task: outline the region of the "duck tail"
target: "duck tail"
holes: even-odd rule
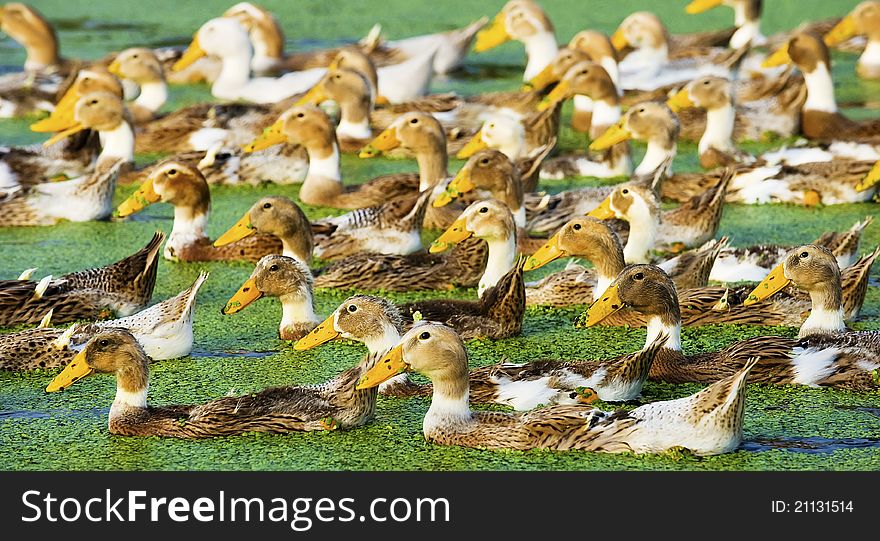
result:
[[[841,283],[843,294],[844,311],[846,319],[853,319],[858,316],[863,305],[866,297],[869,276],[872,265],[880,255],[880,245],[877,245],[872,252],[859,258],[854,264],[841,271]]]

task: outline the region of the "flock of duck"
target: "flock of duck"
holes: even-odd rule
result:
[[[859,240],[871,217],[842,232],[828,232],[809,245],[732,247],[716,234],[725,203],[781,202],[810,205],[871,201],[880,182],[880,122],[847,119],[836,107],[829,47],[861,51],[858,76],[880,79],[880,1],[864,1],[843,19],[817,22],[769,38],[760,32],[761,0],[695,0],[686,7],[691,15],[722,5],[734,8],[734,28],[672,36],[655,14],[640,11],[625,18],[612,36],[586,29],[560,47],[546,12],[533,0],[510,0],[497,15],[456,30],[393,41],[382,40],[378,27],[359,43],[338,49],[289,54],[276,16],[249,2],[240,3],[200,27],[186,50],[134,48],[91,62],[62,58],[53,28],[34,8],[13,2],[0,7],[0,28],[28,51],[24,71],[0,77],[0,116],[49,113],[31,129],[53,134],[43,146],[0,148],[0,226],[51,226],[61,221],[124,220],[151,204],[168,203],[175,209],[171,234],[157,233],[140,251],[109,266],[35,280],[33,268],[0,283],[0,326],[39,325],[0,336],[0,369],[17,371],[63,368],[45,390],[57,392],[94,373],[115,374],[117,390],[109,415],[110,433],[195,438],[244,433],[352,429],[372,420],[378,395],[433,396],[422,427],[429,442],[470,447],[652,453],[683,447],[700,456],[731,452],[742,440],[746,383],[822,386],[874,393],[880,386],[880,332],[846,330],[865,300],[869,272],[880,246],[859,257]],[[362,342],[368,352],[357,365],[321,385],[289,385],[193,405],[148,406],[150,362],[186,356],[192,351],[194,300],[207,274],[176,296],[150,306],[159,257],[172,261],[251,261],[257,266],[222,311],[234,315],[262,297],[279,297],[283,309],[278,334],[300,352],[339,338]],[[470,369],[465,339],[504,339],[522,332],[526,305],[591,305],[578,324],[646,326],[645,348],[620,357],[597,360],[540,360]],[[510,40],[524,43],[527,58],[522,89],[471,96],[427,93],[434,74],[454,71],[471,48],[478,54]],[[207,236],[212,184],[301,183],[298,200],[264,196],[215,241]],[[686,356],[682,350],[681,327],[714,323],[800,326],[799,338],[767,336],[743,340],[719,351]],[[473,300],[424,300],[398,305],[375,295],[355,293],[323,321],[312,306],[314,288],[396,291],[440,290],[477,287]],[[415,159],[419,170],[345,184],[339,155],[354,152],[364,160],[382,155]],[[694,395],[609,412],[593,404],[637,401],[646,379],[709,384]],[[217,101],[162,113],[170,84],[206,81]],[[589,149],[567,156],[556,151],[562,105],[573,99],[572,128],[590,135]],[[628,177],[624,183],[549,193],[538,191],[542,180],[573,176]],[[804,136],[806,143],[753,157],[736,145],[769,134]],[[702,173],[672,173],[679,139],[697,140]],[[522,275],[561,258],[586,259],[533,283]],[[344,214],[310,222],[298,203],[347,210]],[[111,197],[123,182],[141,186],[114,211]],[[170,156],[142,168],[134,165],[135,152],[163,152]],[[646,142],[645,157],[633,168],[630,140]],[[471,410],[471,403],[508,405],[518,412]],[[423,227],[444,231],[426,250],[421,235]],[[450,153],[468,161],[453,175],[447,167]],[[428,385],[409,378],[413,370],[429,378]],[[708,285],[751,280],[759,285]]]

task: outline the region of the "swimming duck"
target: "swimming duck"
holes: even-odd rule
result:
[[[875,0],[867,0],[860,3],[829,32],[824,37],[824,43],[830,47],[836,46],[856,36],[865,36],[867,40],[867,45],[857,61],[856,70],[857,75],[864,79],[880,79],[880,3]]]
[[[138,190],[130,196],[116,210],[118,217],[127,217],[156,202],[165,202],[174,205],[174,221],[171,234],[163,251],[164,258],[173,261],[259,260],[264,255],[282,252],[281,242],[269,235],[256,235],[227,246],[215,247],[205,233],[211,201],[208,185],[202,173],[193,165],[181,162],[172,158],[156,166]]]
[[[255,140],[245,147],[245,152],[252,152],[285,142],[304,146],[308,155],[308,171],[299,192],[301,202],[312,205],[354,209],[377,205],[399,197],[417,194],[420,190],[419,178],[423,176],[426,189],[447,176],[445,144],[442,138],[442,127],[429,115],[415,113],[407,117],[408,123],[393,131],[394,139],[415,149],[420,166],[420,175],[405,173],[385,175],[368,182],[349,187],[344,186],[341,181],[340,157],[337,139],[332,123],[324,112],[313,106],[297,106],[290,109],[283,114]]]
[[[501,201],[490,199],[475,202],[468,206],[445,232],[433,242],[430,248],[430,253],[439,253],[472,236],[485,240],[488,247],[488,263],[478,286],[478,294],[481,298],[487,290],[499,282],[514,265],[517,253],[516,230],[515,221],[508,206]]]
[[[359,388],[373,387],[402,371],[417,371],[432,380],[434,394],[423,424],[423,431],[427,441],[439,444],[490,449],[525,449],[584,450],[612,452],[657,453],[676,447],[686,447],[700,456],[733,451],[741,442],[745,381],[755,362],[746,363],[736,375],[725,379],[690,397],[644,405],[631,411],[609,413],[584,405],[561,405],[523,413],[470,411],[468,394],[468,357],[462,341],[452,329],[439,324],[424,324],[415,327],[403,336],[400,344],[383,357],[358,383]]]
[[[19,332],[0,335],[0,370],[20,371],[60,367],[69,364],[76,353],[93,335],[109,328],[123,328],[129,330],[153,360],[162,360],[183,357],[191,353],[193,342],[193,332],[192,328],[195,300],[198,290],[207,278],[209,273],[202,272],[191,286],[177,295],[130,316],[86,325],[73,325],[66,330],[44,326]],[[50,309],[49,325],[54,311]]]
[[[780,48],[764,61],[763,66],[770,67],[792,63],[803,73],[806,82],[807,96],[801,112],[801,130],[804,136],[813,140],[838,140],[877,143],[880,139],[880,122],[874,120],[858,121],[847,118],[838,112],[831,73],[831,64],[828,48],[821,39],[809,34],[801,33],[791,38]]]
[[[543,9],[533,0],[509,0],[488,26],[480,31],[477,35],[474,51],[478,53],[489,50],[510,40],[516,40],[524,44],[528,61],[523,76],[524,82],[532,79],[552,61],[558,49],[553,26]]]
[[[311,226],[304,212],[295,202],[280,196],[267,196],[254,203],[240,220],[214,241],[216,247],[227,245],[257,233],[261,233],[277,237],[282,245],[282,255],[298,260],[307,266],[312,262],[313,240],[310,230]]]
[[[582,257],[593,263],[594,269],[587,269],[579,265],[570,265],[564,270],[546,277],[526,289],[527,304],[546,304],[561,306],[593,302],[626,266],[625,251],[618,237],[605,222],[588,216],[575,218],[566,224],[525,262],[525,270],[535,270],[561,257]],[[688,251],[659,264],[672,278],[678,288],[684,290],[706,286],[715,260],[720,252],[726,246],[728,238],[711,240],[696,250]],[[633,233],[630,237],[634,243],[638,241],[638,233]]]
[[[146,246],[134,254],[105,267],[74,272],[55,279],[50,275],[37,282],[30,280],[28,271],[17,280],[0,280],[0,327],[24,323],[38,324],[52,309],[51,321],[55,323],[64,323],[81,319],[102,319],[114,314],[118,316],[128,316],[145,307],[151,297],[155,283],[157,266],[156,255],[166,235],[158,231]]]
[[[363,424],[373,416],[376,390],[355,390],[356,381],[378,360],[369,357],[357,366],[320,385],[275,387],[239,396],[227,396],[197,405],[148,406],[149,359],[132,334],[123,329],[110,329],[96,335],[59,375],[46,387],[47,393],[65,389],[77,381],[95,373],[116,374],[117,393],[109,414],[109,431],[113,434],[131,436],[154,436],[188,438],[202,438],[235,435],[250,432],[281,433],[299,431],[344,429]]]
[[[311,272],[307,266],[297,259],[280,255],[267,255],[260,259],[250,277],[229,300],[223,309],[223,313],[227,315],[239,312],[255,301],[265,296],[278,297],[281,303],[283,315],[279,328],[279,337],[283,340],[298,340],[313,330],[320,321],[314,313],[312,290],[313,280]]]
[[[871,380],[870,368],[866,371],[846,361],[847,353],[837,349],[812,349],[799,346],[799,340],[775,336],[755,337],[735,343],[722,350],[686,356],[682,353],[680,337],[681,320],[678,297],[673,283],[661,269],[650,265],[631,265],[625,269],[587,313],[586,326],[593,326],[625,307],[640,313],[647,319],[647,343],[652,342],[661,332],[670,336],[655,358],[649,377],[672,383],[699,382],[713,382],[737,372],[754,357],[760,358],[753,372],[753,383],[795,384],[855,389],[877,388]]]

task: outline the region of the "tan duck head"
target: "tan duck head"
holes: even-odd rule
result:
[[[647,321],[647,332],[646,347],[662,334],[669,336],[664,347],[677,350],[681,349],[680,340],[681,314],[676,289],[672,279],[660,268],[654,265],[639,264],[627,266],[593,304],[587,312],[587,326],[594,326],[612,314],[625,308],[633,310],[645,316]]]
[[[314,86],[298,101],[297,105],[318,105],[326,101],[332,101],[338,104],[340,109],[340,120],[336,130],[338,136],[359,140],[369,139],[372,135],[372,130],[370,126],[370,112],[372,108],[375,88],[371,88],[371,83],[363,71],[340,66],[330,68],[318,83]],[[347,53],[344,58],[354,57],[353,53]],[[355,63],[349,60],[349,64]]]
[[[43,146],[50,146],[70,136],[85,130],[90,129],[98,132],[101,142],[102,149],[98,159],[98,163],[112,162],[119,160],[126,162],[132,162],[134,153],[134,134],[128,119],[126,109],[120,98],[114,94],[107,92],[99,91],[83,95],[77,102],[72,116],[66,124],[57,123],[58,133],[45,142]]]
[[[711,167],[709,151],[714,150],[725,153],[737,151],[732,141],[736,113],[733,102],[733,90],[731,82],[726,78],[715,76],[705,76],[692,81],[667,101],[667,105],[674,111],[690,107],[697,107],[707,110],[706,128],[698,144],[702,167]]]
[[[792,63],[803,73],[807,89],[807,99],[803,106],[804,115],[808,115],[810,111],[822,113],[836,113],[837,109],[831,72],[831,62],[828,48],[822,40],[808,33],[801,33],[793,36],[781,47],[771,55],[762,63],[762,67],[772,67]],[[804,117],[803,122],[807,123],[811,120]],[[808,133],[809,127],[805,125],[805,133]]]
[[[416,155],[420,173],[420,191],[432,188],[439,182],[448,178],[448,158],[446,150],[446,139],[444,129],[438,120],[430,114],[418,112],[411,112],[399,116],[394,122],[360,151],[359,158],[370,158],[399,147],[406,148]]]
[[[526,82],[534,77],[553,60],[558,48],[554,33],[554,28],[543,9],[533,0],[510,0],[495,17],[491,23],[477,34],[474,51],[478,53],[486,51],[512,40],[524,43],[528,60],[523,78]]]
[[[268,196],[256,201],[238,222],[214,241],[214,246],[220,247],[237,241],[259,232],[276,236],[281,240],[283,248],[282,255],[297,259],[307,265],[312,261],[313,240],[310,222],[300,207],[290,199],[280,196]]]
[[[55,105],[55,108],[49,117],[33,123],[30,127],[32,131],[45,133],[61,131],[73,121],[76,105],[82,96],[95,92],[107,92],[115,95],[121,99],[123,98],[123,89],[121,84],[115,76],[101,67],[94,66],[87,69],[80,70],[69,87]]]
[[[180,254],[186,247],[195,243],[208,243],[208,239],[205,231],[210,210],[210,193],[207,181],[195,165],[182,162],[171,158],[156,167],[137,191],[128,198],[118,207],[116,212],[119,217],[125,217],[137,213],[155,202],[165,202],[174,206],[174,219],[172,230],[163,252],[166,259],[177,260]]]
[[[25,48],[27,55],[24,67],[25,71],[36,71],[54,67],[60,63],[59,48],[56,34],[50,23],[35,9],[25,4],[14,2],[0,5],[0,31],[9,36]]]
[[[340,338],[361,342],[366,345],[371,354],[383,354],[395,346],[400,340],[401,316],[397,307],[386,299],[368,295],[355,295],[345,300],[326,320],[295,344],[294,349],[301,351],[311,349],[329,341]]]
[[[868,79],[875,79],[880,78],[880,1],[874,0],[867,0],[859,4],[845,17],[824,37],[824,41],[827,46],[832,47],[840,44],[855,36],[866,36],[868,41],[864,52],[860,57],[857,64],[857,72],[860,77]]]
[[[576,257],[585,258],[593,264],[596,270],[597,283],[593,290],[594,300],[608,287],[625,267],[624,253],[619,238],[604,221],[589,217],[578,217],[568,222],[537,251],[528,258],[523,266],[525,271],[535,270],[557,259],[567,257]]]
[[[601,65],[588,61],[584,61],[572,65],[557,85],[539,105],[539,109],[545,109],[551,107],[557,103],[578,96],[584,96],[590,99],[592,103],[590,123],[588,129],[592,137],[598,137],[621,119],[620,99],[616,87],[607,72]]]
[[[124,329],[106,329],[92,337],[61,373],[56,376],[46,388],[46,392],[55,392],[66,389],[78,381],[93,374],[100,373],[116,374],[117,388],[116,396],[110,411],[110,422],[112,426],[114,418],[128,410],[147,407],[147,395],[149,383],[149,359],[141,346],[130,332]]]
[[[597,208],[590,212],[588,216],[603,220],[613,218],[623,219],[630,223],[630,233],[626,245],[623,250],[624,257],[627,263],[646,263],[649,259],[649,252],[654,246],[655,241],[661,218],[659,197],[651,187],[637,184],[628,184],[617,187]]]
[[[433,207],[441,207],[451,202],[463,194],[475,191],[484,197],[490,197],[505,203],[512,213],[517,227],[525,227],[525,210],[523,204],[523,190],[518,169],[512,161],[500,151],[487,149],[473,154],[448,185],[445,191],[436,198],[433,203]]]
[[[559,49],[556,55],[550,63],[537,75],[525,83],[522,90],[542,90],[555,83],[561,80],[572,66],[580,62],[592,60],[586,52],[570,47],[564,47]]]
[[[155,113],[167,102],[168,94],[163,67],[161,63],[153,50],[146,48],[131,48],[120,52],[109,66],[108,71],[119,78],[131,81],[139,87],[140,93],[130,106],[131,111],[137,122],[144,122],[150,120]]]
[[[653,13],[645,11],[631,13],[620,24],[611,37],[611,41],[618,53],[628,50],[632,50],[631,55],[638,55],[638,63],[650,63],[661,66],[668,62],[669,44],[669,34],[659,17]]]
[[[677,140],[680,129],[680,125],[677,117],[665,104],[654,102],[643,102],[631,107],[616,124],[612,125],[608,130],[590,144],[589,149],[594,150],[603,150],[630,139],[634,139],[647,142],[647,151],[642,161],[633,173],[637,176],[651,174],[677,152]]]
[[[836,258],[832,252],[825,247],[814,245],[803,245],[792,250],[786,255],[782,263],[771,271],[768,275],[750,294],[744,305],[751,305],[770,297],[790,284],[808,292],[812,302],[812,309],[809,316],[800,328],[800,337],[819,332],[846,331],[842,301],[841,274]]]
[[[313,300],[313,278],[309,268],[297,259],[279,255],[269,255],[263,257],[257,264],[249,279],[244,283],[223,308],[222,313],[227,315],[239,312],[255,301],[265,296],[279,298],[282,306],[282,318],[279,328],[279,337],[283,340],[298,340],[311,332],[320,321],[314,313]]]
[[[480,296],[490,287],[494,286],[513,266],[517,252],[516,227],[513,216],[505,203],[494,199],[475,202],[466,208],[455,222],[430,246],[430,253],[439,253],[473,236],[487,241],[489,254],[486,269],[478,284],[478,292]]]

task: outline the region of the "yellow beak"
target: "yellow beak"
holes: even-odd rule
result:
[[[262,292],[260,292],[252,278],[249,278],[239,289],[227,303],[222,310],[223,314],[227,315],[236,313],[242,310],[247,306],[262,297]]]
[[[375,387],[395,376],[408,370],[408,366],[404,360],[402,345],[398,345],[387,353],[377,364],[361,377],[355,388],[359,390]]]
[[[687,5],[685,9],[686,13],[691,14],[696,14],[701,13],[718,6],[722,4],[722,0],[694,0]]]
[[[49,117],[34,123],[30,127],[31,131],[44,133],[61,131],[68,128],[75,123],[74,115],[76,104],[81,96],[77,84],[73,84],[65,93],[55,106],[54,110]]]
[[[545,67],[542,71],[531,79],[523,86],[522,91],[537,90],[541,90],[558,80],[552,63]]]
[[[594,326],[612,314],[624,308],[624,306],[619,296],[618,285],[613,283],[606,290],[599,299],[589,308],[587,314],[588,316],[587,327]]]
[[[46,388],[46,392],[56,392],[67,388],[77,381],[93,373],[94,369],[87,364],[84,351],[80,351],[72,360],[64,369],[64,370],[53,379]]]
[[[196,34],[181,58],[172,66],[172,71],[178,72],[188,67],[207,54],[200,46],[198,38],[198,34]]]
[[[334,327],[335,314],[332,314],[323,322],[306,336],[297,341],[294,345],[294,350],[301,351],[311,349],[339,337],[341,333],[338,332]]]
[[[117,216],[121,217],[125,217],[138,212],[153,203],[157,202],[162,198],[155,191],[152,179],[147,179],[136,192],[127,198],[118,208],[116,212]]]
[[[479,53],[484,52],[500,45],[512,39],[508,32],[507,32],[504,13],[498,13],[493,20],[489,27],[482,29],[477,35],[476,42],[474,48],[474,52]]]
[[[611,36],[611,41],[614,48],[620,51],[629,45],[629,43],[622,29],[618,28]]]
[[[362,148],[359,154],[359,158],[372,158],[384,151],[391,150],[400,146],[401,142],[397,136],[395,126],[390,126],[382,132],[366,146]]]
[[[256,230],[252,224],[250,216],[250,211],[248,211],[228,230],[214,241],[213,245],[216,247],[227,245],[242,239],[256,233]]]
[[[872,168],[863,180],[856,186],[856,190],[861,192],[867,190],[872,187],[880,183],[880,161],[877,161]]]
[[[611,195],[609,195],[597,207],[587,214],[587,216],[600,220],[605,220],[613,218],[617,215],[616,214],[611,205]]]
[[[455,156],[459,159],[466,159],[481,150],[488,148],[488,144],[483,141],[483,131],[481,128],[465,145]]]
[[[433,201],[432,206],[436,208],[442,207],[446,205],[463,194],[474,190],[476,186],[472,182],[469,168],[464,166],[457,174],[442,193]]]
[[[114,75],[121,77],[121,64],[118,59],[114,59],[114,60],[108,67],[108,71]]]
[[[432,243],[429,249],[430,253],[437,253],[442,252],[456,244],[470,237],[473,233],[467,229],[466,218],[462,217],[454,222],[441,236]]]
[[[391,103],[389,99],[385,96],[383,95],[379,95],[375,97],[374,104],[375,105],[379,106],[380,105],[390,105]]]
[[[53,145],[58,142],[74,134],[83,131],[87,127],[80,123],[76,123],[75,125],[57,133],[49,139],[43,143],[43,147],[48,147]]]
[[[790,63],[792,61],[788,52],[788,42],[761,63],[761,67],[764,68],[774,67]]]
[[[562,80],[557,85],[538,105],[537,110],[542,111],[547,109],[559,102],[566,100],[571,96],[571,86],[568,80]]]
[[[696,106],[690,96],[690,94],[687,88],[683,88],[678,92],[667,100],[667,105],[673,112],[677,112],[683,109]]]
[[[591,142],[588,149],[597,151],[608,149],[614,145],[630,139],[633,135],[624,126],[624,120],[622,120],[608,128],[600,137]]]
[[[523,271],[529,271],[537,269],[559,258],[568,255],[559,246],[559,232],[550,238],[547,242],[526,260],[523,266]]]
[[[243,147],[244,152],[249,153],[268,148],[275,145],[285,143],[288,141],[287,137],[283,132],[284,119],[279,118],[276,122],[264,129],[262,133],[250,143]]]
[[[791,282],[784,276],[784,264],[780,264],[772,270],[764,280],[749,294],[748,298],[744,301],[743,305],[748,306],[752,305],[771,296],[785,287]]]
[[[830,47],[835,46],[843,42],[856,35],[857,31],[854,17],[850,14],[845,17],[823,37],[826,45]]]
[[[320,82],[314,86],[301,98],[297,101],[295,105],[298,106],[309,104],[318,105],[325,101],[327,101],[329,98],[325,92],[322,84]]]

